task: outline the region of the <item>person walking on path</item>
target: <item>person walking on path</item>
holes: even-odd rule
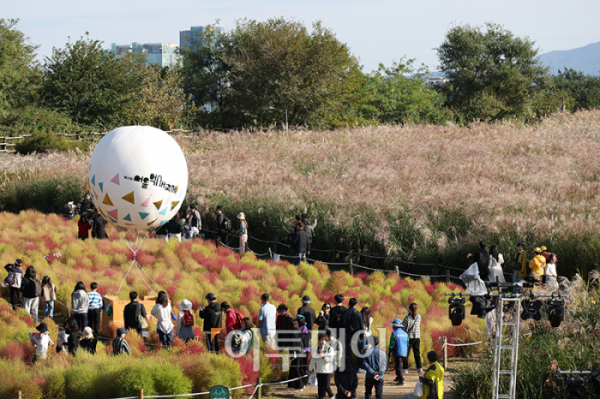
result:
[[[85,289],[85,286],[83,282],[79,281],[76,285],[74,290],[71,296],[72,309],[80,331],[82,331],[87,325],[88,319],[89,301],[89,297]]]
[[[288,389],[303,390],[305,385],[303,376],[305,375],[304,368],[306,364],[306,355],[302,343],[302,336],[298,319],[292,319],[291,326],[289,334],[290,340],[289,355],[291,359],[290,364],[289,379],[293,381],[288,381]]]
[[[498,280],[503,283],[505,282],[504,274],[502,266],[504,262],[503,255],[499,253],[497,245],[492,245],[490,248],[489,271],[489,278],[488,276],[490,282],[497,282]]]
[[[295,265],[299,265],[310,253],[311,249],[308,234],[303,230],[304,226],[302,222],[298,222],[296,226],[292,241],[292,247],[295,255],[294,261]]]
[[[10,299],[12,306],[14,312],[17,307],[21,305],[20,294],[20,290],[23,278],[23,272],[21,269],[22,263],[21,259],[17,259],[13,264],[8,264],[4,267],[8,274],[4,282],[9,286],[10,295]]]
[[[105,228],[107,221],[98,211],[94,217],[92,221],[92,225],[91,232],[92,237],[98,239],[107,239],[108,237]]]
[[[98,283],[93,281],[90,285],[91,290],[88,294],[89,301],[88,314],[88,323],[91,328],[93,332],[95,337],[99,336],[100,327],[100,322],[101,312],[103,308],[103,303],[101,295],[96,291],[98,287]]]
[[[231,331],[236,330],[240,330],[242,327],[242,323],[243,315],[229,305],[228,302],[225,301],[220,304],[221,309],[225,314],[225,332],[224,336],[226,337]]]
[[[239,235],[239,253],[241,254],[245,253],[245,249],[248,238],[248,224],[245,219],[245,215],[242,211],[237,215],[238,223],[238,230],[236,231],[236,235]]]
[[[395,382],[396,380],[397,385],[404,386],[405,384],[402,369],[402,363],[408,352],[408,340],[409,342],[408,334],[403,329],[402,321],[397,318],[390,323],[394,329],[390,339],[389,351],[394,357],[396,377]]]
[[[341,327],[340,323],[343,312],[347,310],[347,307],[343,305],[344,299],[345,299],[343,295],[338,293],[334,297],[335,305],[331,308],[329,320],[329,326],[332,331],[333,336],[338,337],[340,336],[339,331]]]
[[[404,370],[408,370],[408,356],[412,348],[412,350],[417,370],[420,374],[423,373],[420,350],[420,325],[422,317],[418,313],[418,305],[415,303],[411,303],[408,308],[409,312],[407,316],[404,318],[403,327],[407,334],[409,339],[408,342],[407,354],[403,366]]]
[[[292,346],[292,342],[290,342],[291,337],[290,332],[293,328],[292,322],[293,318],[289,313],[286,305],[282,303],[278,306],[277,310],[276,327],[276,334],[277,350],[282,351],[288,349]]]
[[[362,359],[361,368],[366,371],[365,386],[365,399],[371,399],[372,393],[372,389],[375,388],[376,399],[383,399],[384,374],[387,368],[387,357],[384,351],[379,348],[379,337],[373,337],[374,346],[371,349],[369,344],[366,348],[367,352],[372,349],[371,353],[366,357]]]
[[[258,322],[257,326],[260,330],[260,333],[264,344],[268,345],[272,348],[276,347],[275,337],[276,327],[276,316],[277,312],[275,306],[269,302],[270,297],[268,293],[263,293],[261,297],[261,302],[262,306],[258,315]]]
[[[80,335],[79,337],[80,332],[79,327],[77,321],[73,316],[65,321],[63,326],[65,330],[65,335],[67,338],[67,349],[69,354],[75,356],[80,346]]]
[[[41,283],[36,277],[36,272],[34,266],[29,266],[26,270],[25,276],[22,280],[20,290],[23,296],[23,308],[32,316],[35,323],[39,322],[38,321],[39,303],[39,299],[42,293]]]
[[[186,342],[195,338],[194,327],[194,317],[192,311],[192,305],[191,301],[185,299],[180,302],[178,306],[180,310],[177,318],[176,325],[176,334],[178,337]]]
[[[322,333],[330,328],[329,322],[330,318],[331,307],[330,303],[324,303],[321,310],[320,310],[319,314],[314,323],[314,324],[318,326],[320,334],[321,333]]]
[[[423,394],[420,399],[443,399],[444,387],[444,370],[438,361],[438,355],[435,351],[431,351],[426,354],[430,364],[424,376],[420,377],[420,381],[423,385]]]
[[[305,317],[306,323],[307,328],[311,334],[312,332],[312,328],[315,322],[316,318],[316,314],[314,309],[310,307],[311,299],[308,295],[304,295],[302,299],[303,306],[298,309],[297,315],[301,315]]]
[[[42,280],[42,297],[44,304],[44,317],[48,317],[53,318],[54,314],[54,303],[56,299],[56,287],[51,281],[50,276],[44,276]]]
[[[356,333],[364,329],[364,322],[361,313],[355,309],[357,302],[357,298],[351,298],[349,301],[349,308],[343,312],[340,322],[340,329],[344,329],[346,346],[345,349],[346,357],[352,364],[352,350],[353,348],[352,343],[358,346],[358,336],[354,337]]]
[[[484,281],[488,281],[489,271],[490,256],[486,249],[487,243],[482,240],[479,244],[479,249],[474,255],[474,261],[477,263],[480,277]],[[467,257],[473,256],[473,254],[468,254]]]
[[[143,330],[139,323],[139,318],[140,314],[143,318],[147,318],[148,316],[144,305],[137,301],[138,293],[134,291],[129,293],[130,303],[125,306],[123,312],[124,323],[125,329],[130,330],[135,330],[140,336]]]
[[[185,223],[187,235],[186,239],[192,239],[199,236],[202,229],[202,224],[200,215],[196,208],[195,204],[190,204],[189,210],[186,214]]]
[[[356,372],[353,367],[351,362],[347,361],[344,368],[338,368],[335,373],[335,382],[337,389],[337,399],[346,399],[350,398],[352,399],[356,398],[356,392],[358,385],[358,378]]]
[[[329,338],[326,334],[322,334],[319,338],[319,345],[313,354],[308,369],[309,372],[316,372],[318,384],[318,399],[326,399],[326,393],[329,398],[333,398],[334,394],[330,386],[331,381],[331,377],[335,370],[335,362],[334,357],[335,355],[330,345],[328,344]]]
[[[157,298],[156,303],[150,313],[157,318],[157,331],[161,343],[164,348],[167,349],[171,346],[173,339],[173,334],[174,326],[171,319],[172,317],[172,308],[168,298],[164,291],[160,291]]]
[[[513,267],[514,271],[513,276],[513,283],[518,284],[526,281],[528,273],[527,260],[527,255],[524,249],[524,243],[520,241],[517,245],[517,253],[515,257],[515,262]]]
[[[131,355],[131,350],[124,336],[129,332],[123,328],[117,328],[117,336],[112,342],[113,355],[116,356],[123,354]]]
[[[212,329],[216,329],[220,330],[222,327],[222,312],[220,304],[216,300],[214,293],[209,293],[204,297],[207,299],[208,303],[207,307],[200,306],[199,316],[204,319],[204,328],[203,330],[206,337],[208,352],[219,353],[218,336],[220,334]]]
[[[227,237],[228,233],[227,222],[229,219],[226,218],[222,211],[222,206],[216,206],[216,212],[217,234],[222,244],[227,244]]]

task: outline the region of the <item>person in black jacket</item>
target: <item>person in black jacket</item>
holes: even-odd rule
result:
[[[224,214],[222,212],[222,208],[220,205],[216,207],[216,212],[217,218],[216,216],[217,228],[217,234],[220,239],[220,242],[227,245],[227,237],[228,233],[225,224],[226,218]]]
[[[351,343],[353,339],[356,343],[358,340],[358,335],[354,337],[356,333],[364,329],[364,323],[362,315],[359,311],[355,309],[357,302],[357,298],[351,298],[349,301],[349,308],[345,311],[342,314],[340,322],[340,329],[344,329],[346,346],[344,349],[346,356],[347,362],[352,362],[352,348]]]
[[[41,294],[41,283],[36,277],[36,272],[33,266],[29,266],[26,270],[25,276],[22,281],[20,289],[23,295],[23,308],[32,316],[35,323],[38,323],[39,302],[39,298]]]
[[[218,333],[212,334],[212,329],[222,329],[222,311],[220,305],[216,300],[214,293],[208,293],[205,297],[209,303],[207,307],[200,306],[199,316],[204,319],[204,332],[207,342],[207,347],[210,352],[219,353],[218,338]]]
[[[147,318],[147,313],[144,305],[137,301],[138,293],[134,291],[129,293],[130,303],[125,306],[123,312],[124,321],[125,329],[132,330],[136,330],[138,334],[142,335],[142,328],[139,327],[138,318],[139,315],[142,315],[142,317]]]
[[[339,337],[339,333],[341,318],[342,313],[348,309],[343,305],[344,297],[342,294],[335,294],[334,298],[336,305],[331,308],[330,312],[329,323],[329,327],[332,331],[332,336],[336,338]]]
[[[312,336],[312,328],[315,322],[316,318],[316,314],[314,310],[310,306],[311,299],[307,294],[302,299],[303,306],[298,309],[297,314],[305,317],[306,322],[306,326],[311,334]]]
[[[71,317],[65,321],[64,326],[65,332],[68,336],[67,343],[68,353],[75,357],[76,353],[80,346],[79,328],[77,322],[75,318]]]
[[[80,207],[80,214],[82,215],[89,212],[90,213],[95,210],[95,207],[92,200],[91,199],[90,193],[86,193],[84,196],[84,200],[81,202]]]
[[[91,232],[93,238],[100,239],[107,239],[108,237],[107,232],[106,234],[105,228],[107,221],[98,211],[94,216],[93,221]]]
[[[352,366],[351,362],[347,362],[343,370],[339,367],[335,372],[335,382],[337,389],[337,399],[356,398],[356,390],[358,386],[358,380],[356,372]]]
[[[490,256],[486,248],[487,245],[485,241],[481,240],[479,244],[479,250],[474,255],[474,262],[477,262],[480,278],[484,281],[488,281],[489,270]],[[470,254],[467,256],[469,257],[472,255]]]
[[[15,273],[12,279],[12,283],[9,287],[10,297],[13,310],[14,312],[21,303],[20,296],[20,290],[23,278],[23,272],[20,268],[22,264],[21,259],[17,259],[13,264],[8,264],[4,267],[8,274]]]
[[[295,232],[292,241],[292,245],[295,257],[294,265],[299,265],[302,260],[307,256],[305,255],[310,255],[310,240],[308,234],[303,230],[304,226],[302,222],[298,222],[296,226]]]

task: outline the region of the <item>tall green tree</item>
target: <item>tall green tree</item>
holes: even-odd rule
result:
[[[536,98],[544,89],[548,82],[548,68],[544,67],[536,58],[538,51],[534,42],[527,38],[516,37],[509,31],[496,24],[487,23],[484,28],[462,25],[451,28],[448,32],[444,41],[437,50],[441,70],[450,81],[441,87],[446,98],[446,102],[459,116],[465,124],[475,119],[494,120],[512,118],[529,119],[535,116],[534,102]]]
[[[188,37],[191,47],[184,47],[179,49],[182,59],[180,70],[183,88],[186,94],[191,96],[200,114],[197,122],[201,124],[228,128],[236,126],[231,116],[230,97],[229,67],[225,64],[222,56],[223,52],[222,37],[215,25],[211,25],[194,37]]]
[[[144,56],[128,53],[121,58],[101,48],[102,42],[88,38],[80,39],[73,43],[67,43],[65,47],[60,49],[54,48],[52,56],[46,58],[44,66],[43,99],[45,106],[65,112],[75,121],[80,124],[101,126],[107,128],[126,123],[132,109],[134,109],[141,96],[140,90],[144,84],[148,70],[144,63]]]
[[[367,76],[364,88],[365,98],[362,108],[362,112],[365,118],[386,124],[423,123],[439,123],[445,121],[448,113],[444,107],[444,97],[437,92],[435,88],[426,84],[425,76],[426,70],[415,70],[412,59],[407,60],[401,59],[400,62],[394,62],[390,68],[380,64],[378,69]]]
[[[282,115],[266,108],[273,107],[287,112],[290,124],[313,124],[313,118],[325,104],[335,102],[331,95],[339,92],[335,87],[345,82],[359,67],[358,61],[350,52],[349,48],[338,40],[333,33],[318,22],[314,23],[311,32],[299,22],[276,18],[265,22],[247,21],[239,21],[235,29],[223,36],[223,60],[230,70],[229,79],[231,86],[234,106],[242,111],[246,123],[256,120],[260,124],[268,123],[276,120],[281,121]]]
[[[39,83],[39,69],[38,65],[35,61],[35,54],[38,47],[30,43],[23,33],[16,28],[19,19],[0,19],[0,121],[7,117],[13,108],[21,107],[34,101]]]
[[[600,77],[588,75],[580,71],[564,68],[564,70],[559,70],[557,75],[553,77],[553,82],[557,93],[561,95],[566,95],[574,100],[573,110],[586,109],[592,109],[600,106]]]

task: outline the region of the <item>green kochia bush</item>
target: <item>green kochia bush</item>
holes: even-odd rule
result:
[[[79,201],[82,197],[82,193],[81,180],[75,177],[64,176],[60,178],[52,178],[48,179],[40,178],[28,181],[17,180],[13,183],[6,186],[0,193],[0,211],[7,211],[17,213],[23,210],[30,209],[34,209],[46,213],[63,213],[64,208],[69,201]]]

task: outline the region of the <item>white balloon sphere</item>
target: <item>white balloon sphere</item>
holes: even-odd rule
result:
[[[101,139],[92,154],[88,168],[88,181],[94,204],[102,215],[116,225],[127,228],[145,230],[158,227],[168,222],[178,211],[185,197],[188,181],[188,168],[183,152],[175,140],[162,130],[146,126],[128,126],[114,129]]]

